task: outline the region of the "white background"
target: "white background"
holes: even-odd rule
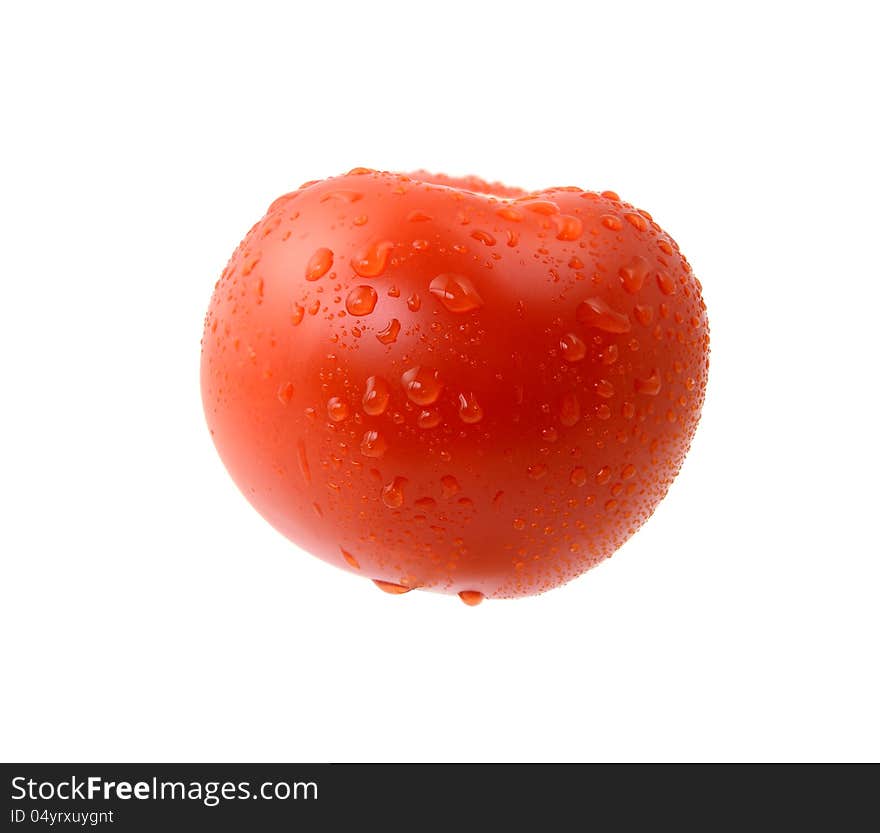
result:
[[[0,292],[2,548],[0,757],[7,760],[876,760],[880,755],[877,501],[880,286],[876,38],[867,3],[650,4],[560,3],[241,3],[237,4],[7,3],[0,18],[2,288]],[[235,245],[275,197],[306,180],[342,173],[355,165],[478,175],[526,187],[568,185],[613,190],[652,213],[679,242],[703,282],[712,330],[712,368],[703,420],[681,475],[651,521],[609,563],[545,596],[468,608],[452,597],[420,593],[394,598],[295,549],[250,509],[225,472],[203,424],[198,379],[200,330],[212,287]]]

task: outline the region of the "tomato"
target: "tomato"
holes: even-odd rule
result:
[[[276,200],[234,253],[215,288],[202,339],[202,394],[209,428],[225,466],[248,500],[277,530],[317,557],[373,580],[383,589],[397,594],[416,588],[458,594],[466,603],[538,593],[562,584],[609,557],[650,516],[679,469],[699,419],[707,377],[708,326],[699,283],[675,242],[645,213],[612,194],[557,187],[532,194],[479,180],[355,169],[347,175],[309,183]]]

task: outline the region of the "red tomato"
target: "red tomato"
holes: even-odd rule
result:
[[[209,427],[223,462],[246,497],[273,526],[307,551],[397,594],[418,588],[458,594],[466,603],[538,593],[568,581],[612,554],[650,516],[678,471],[698,422],[707,377],[708,326],[699,283],[674,241],[645,213],[614,195],[559,187],[531,194],[469,178],[356,171],[309,184],[276,200],[235,252],[214,290],[202,344],[202,394]]]

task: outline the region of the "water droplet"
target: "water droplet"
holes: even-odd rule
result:
[[[577,320],[581,323],[611,333],[626,333],[632,328],[628,317],[610,307],[604,299],[597,297],[591,297],[580,303],[576,311]]]
[[[559,406],[559,420],[562,425],[570,428],[579,422],[581,414],[579,401],[574,393],[570,392],[562,395]]]
[[[348,565],[355,569],[360,570],[360,565],[355,557],[351,553],[340,547],[341,554]]]
[[[308,484],[310,484],[311,480],[310,468],[304,441],[300,438],[297,442],[297,460],[299,468],[304,480]]]
[[[676,285],[674,280],[665,272],[662,271],[657,273],[657,280],[658,286],[663,294],[670,296],[676,293]]]
[[[362,193],[350,190],[336,190],[331,192],[326,193],[321,197],[320,202],[323,203],[332,199],[348,203],[353,203],[358,201],[364,197]]]
[[[287,382],[281,384],[277,392],[277,396],[280,402],[285,405],[289,404],[294,394],[294,386],[292,382]]]
[[[615,510],[618,505],[618,501],[612,498],[605,502],[604,508],[606,512],[611,512]]]
[[[382,330],[376,333],[376,338],[383,344],[388,345],[396,342],[400,329],[400,323],[396,318],[392,318],[386,327]]]
[[[624,214],[625,220],[638,230],[643,232],[648,229],[648,223],[646,219],[637,213],[628,212]]]
[[[523,214],[514,208],[507,206],[503,206],[496,211],[496,214],[506,220],[513,222],[521,222],[523,218]]]
[[[457,479],[451,475],[446,475],[441,478],[441,491],[444,498],[450,498],[459,492],[461,487]]]
[[[443,389],[443,385],[439,378],[439,371],[423,366],[417,366],[409,369],[402,374],[401,381],[409,399],[415,404],[422,406],[434,404],[438,399]]]
[[[628,464],[623,467],[621,475],[624,480],[630,479],[635,476],[636,472],[636,467],[632,464]]]
[[[637,294],[641,289],[644,283],[645,278],[649,271],[649,265],[646,259],[639,255],[635,255],[628,264],[619,268],[618,273],[625,291],[630,294]]]
[[[619,218],[613,215],[606,215],[601,216],[600,220],[603,226],[611,230],[619,231],[622,227],[622,223]]]
[[[607,404],[603,403],[596,407],[595,413],[597,418],[604,421],[610,419],[612,413],[610,408]]]
[[[483,230],[475,230],[471,232],[471,237],[477,240],[487,246],[496,246],[496,240],[494,236],[488,232]]]
[[[361,226],[365,225],[368,221],[368,215],[362,214],[354,217],[352,221],[353,225],[357,226]]]
[[[412,293],[407,299],[407,306],[409,310],[415,312],[419,310],[421,306],[421,302],[420,297],[417,293]]]
[[[374,458],[381,458],[387,450],[388,445],[386,441],[377,430],[369,430],[364,433],[360,446],[362,454],[367,457]]]
[[[595,477],[596,483],[599,485],[605,485],[610,481],[612,474],[611,468],[608,466],[602,466],[597,473]]]
[[[383,487],[381,494],[382,501],[386,507],[394,509],[399,508],[404,504],[404,495],[403,488],[406,482],[404,478],[400,477],[396,477]]]
[[[653,307],[646,305],[640,305],[638,304],[634,306],[633,313],[634,316],[639,323],[644,326],[648,326],[651,322],[653,318]]]
[[[462,421],[468,424],[472,424],[480,422],[483,417],[483,410],[473,393],[461,393],[458,398],[459,404],[459,416]]]
[[[347,312],[354,316],[364,316],[370,314],[374,310],[378,297],[377,292],[371,286],[361,285],[355,287],[348,293],[345,304]]]
[[[346,419],[349,415],[350,410],[348,404],[344,400],[339,397],[332,397],[327,404],[327,409],[328,417],[334,422],[340,422]]]
[[[408,214],[406,218],[408,222],[423,222],[432,220],[432,216],[420,210],[413,210]]]
[[[658,241],[658,247],[666,254],[671,256],[674,252],[674,248],[671,243],[666,240],[662,240]]]
[[[634,382],[635,390],[640,393],[653,396],[658,395],[662,386],[662,382],[658,371],[656,369],[652,371],[650,376],[645,379],[636,378]]]
[[[548,469],[546,465],[538,463],[540,464],[535,464],[528,467],[527,472],[530,479],[537,480],[543,478],[547,473]]]
[[[605,379],[600,379],[596,384],[596,392],[599,397],[607,399],[613,397],[615,393],[615,390],[612,383]]]
[[[688,391],[692,391],[695,388],[696,384],[695,380],[690,377],[685,380],[685,386]]]
[[[390,386],[382,377],[376,376],[370,376],[366,381],[366,388],[362,400],[363,409],[366,414],[373,416],[378,416],[385,412],[389,402],[390,396]]]
[[[374,579],[373,582],[383,592],[395,595],[400,595],[410,592],[413,588],[389,582]]]
[[[291,317],[291,322],[294,326],[298,326],[302,322],[305,312],[304,307],[299,304],[294,303],[292,308]]]
[[[567,333],[560,338],[559,346],[562,357],[567,362],[574,363],[583,360],[586,355],[586,345],[575,333]]]
[[[548,200],[532,200],[521,204],[527,210],[544,216],[548,216],[558,214],[560,210],[556,204]]]
[[[305,273],[305,277],[307,281],[316,281],[329,271],[333,263],[333,253],[330,249],[322,247],[316,250],[310,258],[306,266]]]
[[[583,233],[583,226],[581,220],[575,216],[567,215],[560,215],[553,218],[557,229],[556,240],[573,241],[579,239]]]
[[[480,604],[484,600],[484,595],[478,591],[462,591],[458,593],[459,598],[468,606],[475,606]]]
[[[628,402],[624,402],[621,411],[622,414],[625,419],[632,419],[635,415],[635,407],[633,403]]]
[[[521,518],[514,518],[513,525],[514,529],[518,530],[522,530],[525,528],[526,524],[525,520]]]
[[[619,347],[615,344],[611,344],[602,352],[601,359],[603,364],[610,365],[616,362],[619,357]]]
[[[577,487],[581,487],[585,485],[587,481],[587,475],[586,470],[582,467],[579,466],[572,469],[570,476],[570,483]]]
[[[471,281],[466,277],[451,273],[439,274],[432,280],[429,289],[430,293],[441,301],[448,310],[455,313],[464,313],[477,309],[483,305],[482,299]]]
[[[620,202],[620,197],[616,192],[609,190],[601,192],[601,196],[612,201],[616,202]]]
[[[386,240],[373,242],[353,257],[351,263],[353,269],[360,277],[378,277],[386,270],[391,251],[394,244]]]
[[[425,409],[420,412],[417,418],[417,423],[419,428],[426,429],[434,428],[441,423],[441,414],[435,409]]]

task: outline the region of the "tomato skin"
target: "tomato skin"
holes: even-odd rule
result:
[[[312,183],[276,200],[239,246],[214,289],[202,343],[202,394],[209,428],[222,459],[244,495],[274,527],[304,549],[346,570],[392,585],[461,594],[466,603],[542,592],[573,578],[609,556],[650,516],[681,465],[699,419],[708,368],[708,325],[699,284],[677,246],[649,217],[611,194],[559,188],[531,194],[477,180],[356,170],[347,175]]]

